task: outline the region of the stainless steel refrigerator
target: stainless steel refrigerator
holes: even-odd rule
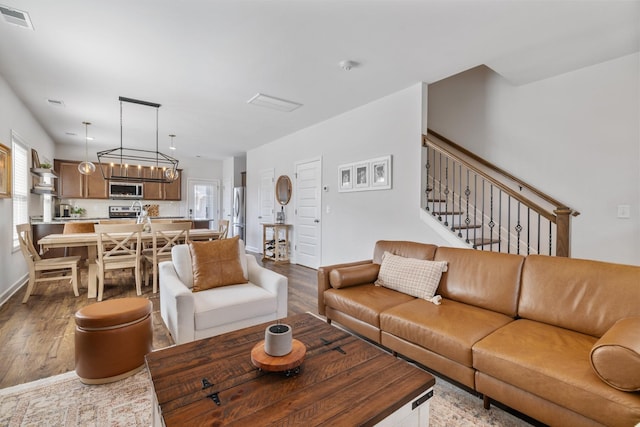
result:
[[[233,199],[232,222],[232,230],[233,236],[239,235],[241,240],[245,241],[245,222],[246,214],[245,197],[245,187],[234,187],[233,192]]]

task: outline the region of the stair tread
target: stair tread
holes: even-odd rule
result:
[[[462,225],[455,225],[451,228],[458,230],[459,229],[471,229],[480,228],[483,226],[476,224],[468,224],[470,225],[464,224],[460,224]]]
[[[497,239],[482,238],[478,238],[476,239],[472,239],[471,242],[472,242],[474,246],[482,246],[499,243],[501,241]]]

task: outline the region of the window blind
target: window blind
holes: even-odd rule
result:
[[[19,142],[15,134],[12,137],[12,145],[13,163],[12,167],[13,175],[13,230],[13,250],[19,249],[19,243],[16,229],[16,225],[29,222],[28,210],[29,184],[28,180],[29,176],[28,157],[28,152],[26,146]]]

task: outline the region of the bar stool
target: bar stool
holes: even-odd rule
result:
[[[86,384],[101,384],[118,381],[134,374],[143,368],[145,363],[145,355],[152,351],[153,328],[151,318],[152,302],[145,298],[120,298],[92,304],[78,310],[75,315],[76,328],[75,335],[75,369],[80,381]]]

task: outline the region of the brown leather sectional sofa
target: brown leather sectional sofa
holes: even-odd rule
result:
[[[487,409],[491,398],[547,424],[581,426],[601,425],[632,426],[640,422],[640,272],[640,267],[585,260],[534,255],[524,256],[445,247],[406,241],[378,241],[375,247],[373,259],[323,267],[318,270],[318,312],[363,336],[483,394]],[[443,298],[440,305],[374,284],[385,251],[404,257],[448,262],[448,271],[443,273],[437,292]]]

